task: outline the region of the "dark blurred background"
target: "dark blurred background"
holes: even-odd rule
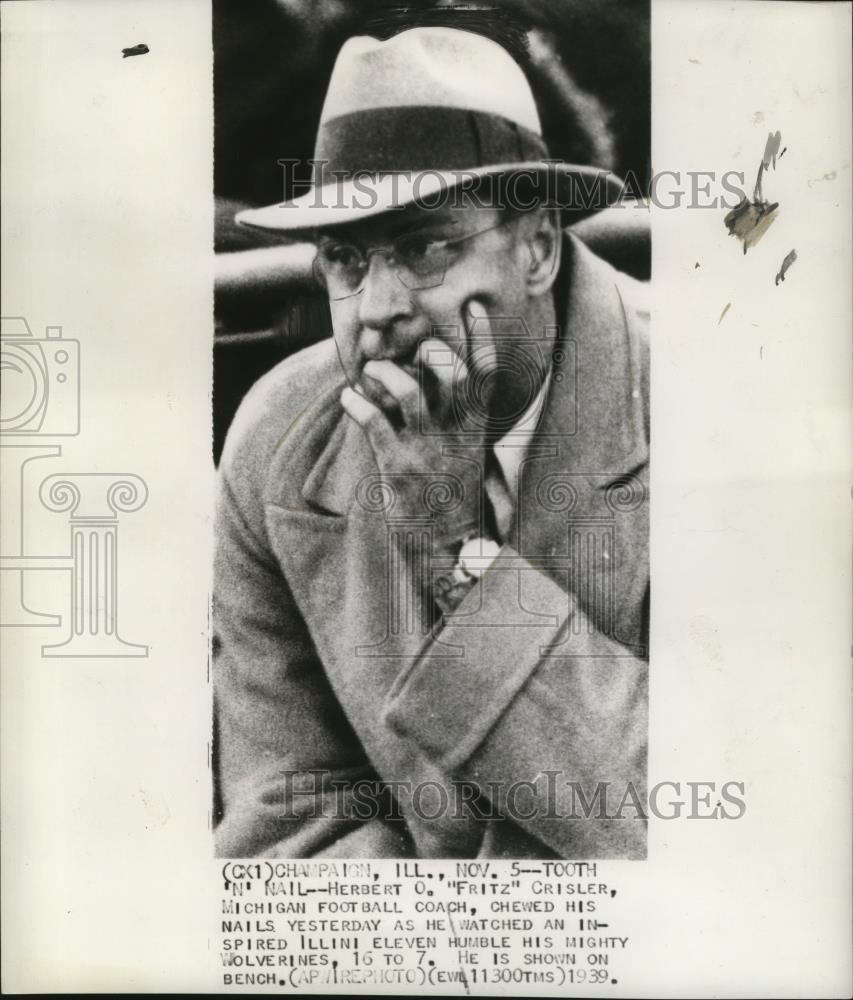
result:
[[[310,160],[326,87],[337,52],[349,36],[362,33],[383,34],[381,27],[410,16],[439,16],[446,25],[480,7],[492,8],[484,20],[526,32],[528,49],[525,67],[538,104],[545,137],[553,157],[611,169],[627,181],[632,194],[647,196],[650,170],[650,29],[648,0],[494,0],[489,4],[412,3],[405,8],[369,0],[213,0],[215,134],[214,185],[216,200],[215,239],[217,258],[214,376],[214,451],[217,461],[226,429],[244,392],[260,375],[288,353],[330,334],[328,310],[306,280],[306,248],[282,249],[278,268],[271,272],[273,257],[258,248],[281,242],[234,225],[233,216],[239,208],[279,202],[290,196],[279,159]],[[643,278],[645,266],[633,268]]]

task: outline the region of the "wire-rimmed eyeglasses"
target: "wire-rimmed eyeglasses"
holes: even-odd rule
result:
[[[411,290],[421,290],[438,286],[443,282],[448,268],[457,258],[462,246],[474,238],[502,227],[509,220],[503,219],[500,223],[482,230],[460,236],[446,237],[423,232],[403,234],[386,246],[363,248],[356,244],[337,239],[324,239],[319,243],[314,261],[314,275],[333,301],[357,295],[363,288],[373,254],[381,254],[404,286]]]

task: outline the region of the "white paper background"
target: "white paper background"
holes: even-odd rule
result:
[[[850,4],[665,2],[653,5],[653,169],[744,172],[750,191],[769,130],[780,130],[786,153],[764,179],[765,196],[781,203],[779,218],[745,258],[714,209],[654,211],[651,781],[744,781],[748,813],[739,822],[651,821],[649,862],[611,865],[631,943],[622,965],[619,995],[708,996],[842,996],[850,994],[850,368],[851,274]],[[215,943],[220,882],[209,842],[207,635],[211,540],[212,62],[209,6],[201,1],[3,3],[2,315],[25,316],[37,337],[51,324],[81,343],[82,430],[37,472],[135,472],[149,485],[147,505],[121,519],[120,633],[151,648],[143,659],[43,659],[39,648],[62,630],[2,629],[3,986],[5,990],[216,990],[220,979]],[[68,605],[68,574],[51,573],[32,586],[37,605],[56,612]],[[32,507],[30,531],[67,545],[67,521]],[[799,257],[778,288],[773,278],[791,248]],[[147,42],[149,55],[122,60],[122,47]]]

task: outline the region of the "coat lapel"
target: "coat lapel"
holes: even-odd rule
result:
[[[640,321],[619,287],[626,279],[573,238],[568,236],[569,286],[564,323],[559,332],[550,390],[540,427],[523,462],[519,481],[517,546],[521,555],[579,598],[579,603],[601,631],[634,647],[645,587],[644,550],[647,546],[647,396]]]

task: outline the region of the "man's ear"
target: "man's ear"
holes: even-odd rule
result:
[[[538,297],[549,291],[555,282],[561,260],[562,234],[557,211],[539,208],[528,214],[522,222],[522,239],[526,243],[530,258],[529,267],[526,277],[527,293],[532,297]]]

